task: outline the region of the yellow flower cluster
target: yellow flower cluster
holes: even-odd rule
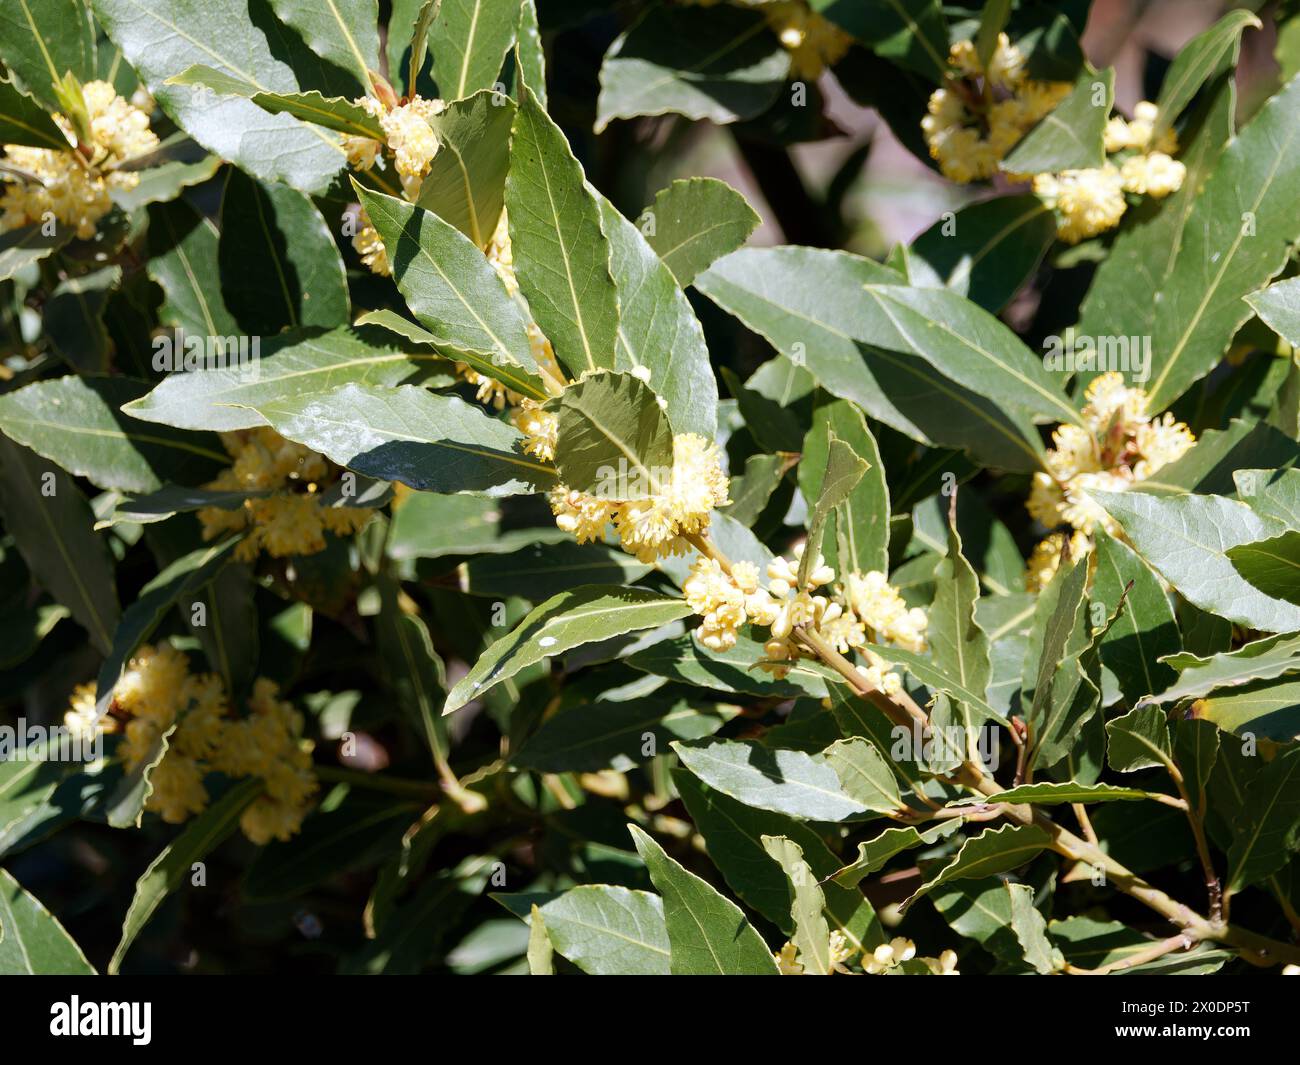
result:
[[[367,172],[381,161],[385,147],[391,153],[406,197],[412,201],[417,200],[423,179],[439,149],[440,143],[430,121],[445,110],[445,103],[438,99],[425,99],[418,97],[390,107],[375,97],[361,97],[354,102],[378,121],[385,135],[385,144],[370,138],[354,136],[345,137],[343,145],[350,167]]]
[[[247,838],[260,845],[275,839],[286,840],[297,832],[318,784],[313,770],[311,742],[302,738],[303,718],[290,704],[279,699],[276,683],[261,677],[255,682],[245,717],[233,716],[223,681],[216,675],[190,673],[188,657],[167,644],[141,646],[115,687],[109,714],[100,722],[95,711],[95,684],[84,684],[75,690],[64,724],[82,734],[123,731],[120,754],[128,773],[155,755],[160,738],[174,726],[165,755],[150,773],[151,791],[144,806],[170,823],[181,823],[206,808],[210,799],[203,780],[214,770],[234,778],[259,777],[266,789],[243,813],[240,824]]]
[[[353,102],[379,121],[385,135],[385,142],[362,136],[345,136],[342,143],[349,167],[365,172],[384,165],[385,150],[391,153],[406,198],[414,202],[418,198],[421,185],[441,144],[429,121],[446,110],[444,102],[437,99],[427,100],[419,97],[390,107],[375,97],[362,97]],[[381,239],[365,213],[361,211],[358,216],[356,232],[352,235],[352,244],[365,266],[378,276],[391,275],[391,266]]]
[[[558,438],[559,423],[557,415],[544,409],[539,402],[528,398],[523,398],[511,415],[514,424],[524,436],[523,448],[525,452],[533,455],[539,459],[548,462],[554,459]]]
[[[828,952],[831,969],[835,972],[849,974],[847,964],[855,953],[843,932],[836,930],[829,934]],[[781,949],[772,955],[781,975],[804,975],[806,970],[796,946],[793,942],[786,942]]]
[[[852,44],[852,37],[827,19],[811,10],[805,0],[778,0],[761,5],[764,16],[784,47],[789,51],[791,60],[790,76],[794,80],[816,81],[827,66],[832,66],[845,56]]]
[[[629,500],[611,499],[557,485],[550,493],[550,504],[559,528],[574,535],[580,543],[603,538],[607,523],[613,522],[623,548],[643,562],[652,563],[662,557],[686,553],[691,547],[683,537],[708,530],[712,508],[728,504],[728,479],[722,469],[718,447],[698,434],[676,434],[673,439],[673,464],[666,483],[658,484],[658,492],[646,498]]]
[[[323,505],[321,490],[339,478],[339,469],[311,449],[287,440],[268,427],[221,434],[222,442],[234,463],[205,487],[230,491],[269,491],[271,495],[245,500],[240,508],[207,507],[197,511],[205,541],[231,531],[248,533],[235,549],[236,557],[249,562],[262,550],[275,557],[312,554],[325,549],[325,530],[342,537],[357,532],[367,523],[374,511],[367,508]]]
[[[351,238],[353,247],[364,265],[373,273],[379,276],[391,276],[392,268],[384,245],[377,231],[364,210],[359,210],[356,220],[356,230]]]
[[[1027,506],[1030,515],[1050,529],[1067,524],[1076,534],[1069,539],[1073,558],[1090,549],[1092,532],[1098,524],[1114,535],[1118,531],[1114,520],[1086,494],[1091,490],[1118,492],[1146,479],[1187,452],[1196,442],[1191,430],[1168,413],[1156,418],[1148,414],[1148,397],[1142,389],[1124,386],[1122,375],[1112,371],[1094,379],[1085,392],[1086,403],[1081,413],[1086,426],[1060,425],[1053,435],[1053,447],[1047,451],[1047,470],[1036,473]],[[1040,544],[1032,555],[1026,580],[1031,591],[1040,589],[1056,571],[1066,537],[1059,533]]]
[[[999,163],[1031,127],[1061,102],[1071,89],[1070,83],[1037,81],[1026,78],[1024,54],[1002,33],[986,70],[980,62],[972,41],[960,41],[950,49],[949,64],[955,70],[947,85],[932,93],[922,127],[931,154],[946,177],[961,184],[991,178],[998,170]]]
[[[1057,174],[1039,174],[1034,179],[1034,190],[1046,204],[1059,212],[1058,237],[1073,245],[1117,226],[1127,207],[1125,193],[1163,198],[1180,188],[1186,176],[1185,165],[1171,157],[1177,150],[1177,140],[1171,129],[1153,141],[1154,123],[1158,115],[1157,106],[1145,100],[1136,106],[1132,122],[1116,116],[1109,119],[1104,135],[1106,152],[1116,154],[1118,162],[1109,160],[1100,168],[1070,170]]]
[[[864,967],[867,974],[883,974],[903,963],[912,959],[917,954],[914,942],[904,937],[897,937],[886,944],[882,944],[876,948]],[[954,966],[956,958],[954,954],[953,960]]]
[[[896,937],[888,943],[882,944],[860,959],[865,974],[884,974],[916,956],[916,947],[913,941],[904,937]],[[832,930],[829,939],[829,957],[831,969],[835,972],[848,974],[852,971],[847,966],[856,952],[850,947],[844,933]],[[772,956],[781,975],[806,975],[806,970],[795,943],[788,942]],[[945,950],[936,958],[929,957],[917,959],[925,964],[933,975],[960,975],[957,968],[958,959],[954,950]]]
[[[886,575],[878,570],[864,574],[852,573],[848,574],[846,591],[849,604],[870,632],[888,642],[917,653],[924,651],[926,646],[925,631],[929,622],[925,613],[921,608],[909,608],[896,589],[889,584]]]
[[[4,144],[4,161],[8,165],[0,198],[0,232],[51,220],[73,227],[81,240],[94,237],[97,224],[112,207],[111,190],[135,188],[139,181],[139,174],[117,170],[123,162],[156,149],[159,140],[149,127],[149,115],[117,94],[109,82],[93,81],[81,86],[92,140],[79,151],[71,124],[61,114],[53,117],[70,142],[66,151]]]
[[[767,588],[761,587],[757,567],[747,562],[733,563],[728,573],[717,560],[700,555],[683,585],[684,598],[703,622],[694,632],[701,645],[721,653],[736,645],[739,627],[747,622],[770,630],[761,667],[782,678],[805,652],[793,636],[796,625],[812,631],[842,654],[859,651],[868,663],[857,668],[872,687],[892,694],[901,690],[901,679],[871,647],[871,641],[892,643],[919,652],[925,649],[926,614],[918,608],[909,609],[882,573],[849,573],[843,585],[824,595],[816,592],[834,583],[835,571],[819,556],[810,568],[804,586],[799,585],[798,572],[804,547],[798,546],[793,559],[777,557],[766,566]]]

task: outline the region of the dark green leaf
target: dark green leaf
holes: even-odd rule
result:
[[[665,920],[671,952],[670,968],[673,975],[777,975],[777,968],[765,943],[736,906],[667,855],[657,842],[634,825],[629,825],[629,830],[656,887],[663,897]]]
[[[676,181],[656,194],[654,201],[638,222],[649,243],[683,288],[691,284],[696,276],[718,259],[744,245],[761,220],[741,194],[723,182],[713,178],[696,177]],[[653,226],[647,223],[653,217]]]
[[[601,227],[601,211],[563,134],[526,87],[522,93],[513,127],[510,168],[505,195],[515,265],[520,287],[538,324],[553,346],[558,359],[574,377],[593,369],[615,367],[619,316],[618,297],[610,267],[610,246]]]
[[[719,4],[712,8],[659,6],[649,10],[609,49],[601,69],[596,131],[600,132],[614,119],[673,113],[724,124],[757,116],[774,102],[790,69],[789,55],[770,30],[762,13]]]

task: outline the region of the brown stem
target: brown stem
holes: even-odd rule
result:
[[[1065,971],[1072,975],[1104,975],[1138,966],[1179,950],[1190,949],[1196,945],[1197,940],[1185,934],[1180,934],[1156,942],[1146,948],[1118,961],[1093,969],[1085,969],[1067,965]]]

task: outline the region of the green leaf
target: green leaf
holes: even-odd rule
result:
[[[652,882],[663,897],[665,922],[671,951],[670,969],[673,975],[777,975],[777,968],[767,946],[735,905],[667,855],[656,841],[634,825],[628,825],[638,851],[647,866]]]
[[[351,100],[341,96],[326,96],[316,90],[304,92],[269,92],[261,89],[254,83],[202,64],[196,64],[167,79],[167,85],[205,87],[221,95],[240,97],[250,101],[271,115],[286,114],[296,119],[347,135],[385,141],[387,136],[377,118]]]
[[[374,95],[371,72],[379,69],[378,0],[271,0],[271,6],[281,20],[300,34],[308,47],[334,65],[350,72],[368,95]]]
[[[859,339],[890,351],[920,356],[953,381],[1026,416],[1082,424],[1079,416],[1062,393],[1059,375],[1053,375],[1001,321],[963,297],[946,289],[928,289],[869,283],[863,286],[868,299],[863,311],[866,324]]]
[[[248,0],[172,0],[164,8],[134,0],[91,0],[97,20],[140,76],[166,113],[210,152],[267,181],[280,181],[309,194],[323,193],[346,163],[338,134],[313,125],[307,125],[287,114],[269,115],[253,102],[235,97],[212,98],[212,91],[192,86],[168,84],[169,78],[199,63],[251,84],[259,91],[292,95],[302,88],[297,71],[320,78],[322,64],[293,34],[268,33],[249,15]]]
[[[673,740],[695,740],[712,735],[736,713],[736,708],[702,702],[687,697],[682,690],[668,687],[642,697],[623,700],[597,699],[568,706],[544,720],[540,728],[526,740],[511,760],[515,766],[540,772],[593,772],[611,768],[622,771],[647,761]]]
[[[583,645],[604,640],[630,632],[657,627],[691,614],[690,608],[683,600],[662,596],[643,589],[596,586],[587,586],[553,597],[530,612],[511,633],[495,641],[450,692],[443,713],[451,713],[524,668]]]
[[[731,502],[719,510],[744,525],[751,528],[758,522],[784,480],[792,460],[784,456],[759,453],[746,457],[744,471],[731,477],[729,492]]]
[[[255,407],[327,392],[349,383],[391,387],[445,363],[440,355],[431,351],[409,351],[378,330],[343,327],[324,332],[314,328],[291,332],[265,341],[260,360],[248,365],[236,365],[167,375],[149,394],[124,405],[123,413],[142,420],[187,429],[237,430],[268,424]]]
[[[70,151],[67,138],[47,111],[8,79],[0,78],[0,142],[42,148],[62,152]]]
[[[40,840],[56,829],[88,813],[97,803],[117,775],[105,761],[86,763],[87,748],[83,746],[81,762],[44,761],[44,752],[28,746],[24,760],[10,759],[0,762],[0,855],[15,853]],[[5,938],[0,931],[0,944]]]
[[[219,234],[214,222],[198,214],[186,201],[178,200],[171,203],[149,205],[148,274],[163,290],[165,299],[159,314],[160,320],[198,338],[236,339],[241,330],[222,299],[219,276]]]
[[[408,96],[417,93],[419,79],[427,53],[430,30],[441,9],[441,0],[395,0],[388,30],[388,52],[390,72],[396,80],[400,77],[401,59],[405,48],[410,50],[410,61],[407,76],[404,83]],[[407,26],[411,28],[408,40],[405,33]]]
[[[123,404],[140,396],[144,386],[127,378],[71,375],[35,383],[0,397],[0,429],[11,438],[102,488],[146,492],[159,488],[166,481],[205,473],[229,460],[215,439],[148,425],[119,413]]]
[[[998,313],[1035,272],[1055,238],[1057,228],[1052,213],[1037,196],[1027,195],[1001,196],[966,206],[942,219],[916,238],[911,247],[912,258],[926,264],[943,284],[991,313]]]
[[[989,638],[979,626],[976,615],[979,598],[979,579],[974,569],[962,554],[962,541],[955,524],[955,506],[949,522],[947,555],[935,570],[936,593],[928,614],[927,639],[935,666],[960,682],[964,687],[979,693],[986,692],[992,676]],[[955,706],[964,730],[966,753],[972,747],[979,722],[960,700]]]
[[[1114,68],[1096,72],[1085,65],[1069,95],[1020,140],[999,166],[1003,172],[1015,174],[1035,174],[1101,167],[1106,158],[1102,134],[1110,115],[1114,95]]]
[[[1184,719],[1173,722],[1172,741],[1174,760],[1182,773],[1189,795],[1192,813],[1198,817],[1204,817],[1206,811],[1207,791],[1218,758],[1220,747],[1220,733],[1216,726],[1207,720]]]
[[[1240,488],[1234,484],[1234,473],[1263,466],[1273,467],[1290,464],[1300,457],[1300,442],[1264,421],[1250,422],[1233,418],[1225,430],[1206,430],[1197,443],[1180,459],[1164,467],[1142,483],[1144,492],[1162,495],[1176,495],[1188,492],[1228,494]]]
[[[553,960],[553,947],[539,909],[536,904],[533,904],[529,922],[529,935],[527,951],[527,958],[530,975],[554,975]]]
[[[563,134],[525,86],[513,126],[510,167],[505,194],[515,266],[519,284],[536,321],[553,346],[558,360],[575,377],[589,370],[615,367],[619,312],[617,291],[610,267],[610,245],[602,229],[600,208]]]
[[[1277,519],[1292,530],[1300,529],[1300,470],[1292,468],[1273,470],[1239,468],[1233,471],[1233,478],[1239,497],[1258,513],[1267,518]]]
[[[350,306],[345,268],[329,227],[308,196],[283,186],[262,184],[231,167],[223,194],[218,258],[222,294],[242,333],[259,336],[275,334],[285,329],[312,326],[330,327],[350,318]]]
[[[79,947],[55,917],[6,870],[0,868],[0,975],[94,975],[95,971]]]
[[[974,42],[977,56],[981,64],[986,68],[996,51],[999,34],[1004,30],[1013,5],[1011,0],[994,0],[984,5]]]
[[[5,525],[35,578],[86,630],[93,645],[102,653],[108,653],[119,614],[113,565],[104,539],[93,533],[93,513],[70,476],[27,449],[0,438],[0,506],[5,516]]]
[[[536,929],[539,915],[544,922],[547,935],[556,952],[590,975],[669,975],[670,943],[664,916],[664,900],[652,893],[603,884],[577,886],[539,905],[534,904],[530,926]],[[493,896],[500,902],[515,910],[511,896]]]
[[[1228,145],[1192,209],[1171,271],[1159,295],[1152,346],[1156,354],[1153,376],[1146,386],[1152,411],[1162,410],[1219,362],[1234,334],[1253,312],[1241,298],[1257,290],[1286,264],[1289,246],[1300,234],[1292,206],[1300,196],[1300,171],[1286,164],[1300,135],[1300,80],[1298,76],[1269,101],[1242,132]]]
[[[797,366],[806,368],[828,392],[857,404],[866,414],[919,441],[967,448],[979,461],[1002,468],[1029,471],[1041,466],[1041,446],[1030,422],[1003,411],[995,402],[946,378],[931,362],[915,354],[902,354],[870,346],[866,339],[877,335],[906,343],[884,312],[894,304],[864,299],[866,285],[886,285],[899,293],[900,275],[879,264],[843,252],[787,247],[783,248],[745,248],[726,256],[696,278],[696,288],[764,337]],[[958,341],[951,342],[971,356],[971,368],[980,357]]]
[[[783,836],[764,836],[762,842],[767,853],[781,868],[790,883],[792,896],[791,917],[793,928],[792,940],[798,950],[798,957],[806,975],[830,975],[832,971],[829,940],[830,928],[824,915],[825,897],[798,844]]]
[[[741,633],[734,648],[726,652],[713,652],[703,647],[690,635],[662,642],[637,652],[625,660],[629,666],[653,675],[727,693],[789,698],[805,695],[820,698],[827,697],[827,685],[821,674],[796,665],[785,679],[779,680],[755,667],[755,663],[764,659],[763,644]]]
[[[210,665],[222,678],[228,692],[235,693],[236,698],[251,689],[257,671],[260,642],[258,614],[255,598],[257,588],[252,567],[244,563],[233,563],[221,567],[203,591],[208,616],[197,625],[192,611],[185,617],[188,625],[201,644]]]
[[[447,694],[445,666],[435,650],[428,630],[422,619],[403,610],[398,599],[400,585],[389,574],[381,574],[376,583],[380,594],[380,609],[377,622],[377,643],[391,691],[410,722],[418,729],[438,764],[445,765],[449,747],[446,728],[439,712]]]
[[[1047,923],[1041,912],[1034,905],[1034,889],[1026,884],[1007,883],[1005,887],[1010,897],[1010,925],[1024,952],[1024,959],[1040,974],[1049,974],[1062,968],[1065,963],[1060,951],[1051,942],[1047,934]]]
[[[505,200],[505,184],[510,161],[510,138],[515,109],[512,100],[491,91],[481,91],[466,99],[454,102],[429,122],[439,140],[439,149],[420,185],[418,205],[433,212],[454,226],[479,248],[486,248],[497,226]]]
[[[460,925],[464,914],[480,897],[491,875],[495,859],[488,856],[472,855],[452,869],[444,869],[424,880],[408,899],[394,909],[367,944],[343,959],[338,971],[346,975],[417,975],[427,966],[443,941]]]
[[[1198,700],[1193,706],[1197,719],[1212,723],[1221,729],[1243,736],[1263,737],[1285,743],[1300,737],[1300,680],[1252,682],[1238,688],[1216,693]]]
[[[120,285],[122,274],[120,267],[112,266],[81,276],[61,281],[47,299],[42,310],[42,327],[54,350],[80,374],[102,373],[107,370],[113,346],[104,322],[106,306]]]
[[[984,877],[1011,871],[1023,864],[1050,844],[1051,838],[1047,831],[1037,825],[1008,825],[995,829],[986,829],[976,836],[967,838],[954,858],[923,883],[902,905],[905,911],[919,898],[944,884],[957,879]]]
[[[433,57],[433,72],[441,97],[449,101],[463,99],[482,89],[492,89],[497,83],[506,56],[514,42],[519,13],[519,0],[442,0],[429,41],[429,49]]]
[[[1225,552],[1234,547],[1272,537],[1284,531],[1280,522],[1264,517],[1241,502],[1217,496],[1193,495],[1159,497],[1139,492],[1114,493],[1094,492],[1089,494],[1119,522],[1125,534],[1141,556],[1195,606],[1245,626],[1271,633],[1300,630],[1300,606],[1280,601],[1263,594],[1237,573]]]
[[[592,493],[609,500],[646,498],[663,491],[673,465],[673,431],[652,390],[631,374],[598,373],[567,388],[557,403],[558,437],[554,462],[561,481],[572,489]]]
[[[959,881],[938,890],[931,897],[936,910],[955,932],[977,942],[1005,966],[1022,971],[1024,951],[1011,926],[1011,895],[1003,877],[988,877],[971,881]]]
[[[1103,604],[1110,613],[1123,597],[1124,609],[1100,639],[1101,660],[1116,676],[1125,698],[1131,703],[1166,687],[1175,679],[1170,665],[1159,660],[1181,650],[1181,638],[1169,599],[1154,572],[1124,543],[1098,529],[1095,548],[1096,568],[1091,602]]]
[[[523,437],[518,430],[459,397],[434,394],[413,385],[392,387],[351,383],[329,392],[280,397],[257,405],[255,410],[282,435],[326,455],[334,462],[368,476],[404,483],[419,490],[445,493],[472,492],[498,496],[539,491],[551,486],[555,476],[548,466],[523,453],[518,446]]]
[[[540,31],[539,20],[535,0],[522,0],[516,36],[516,48],[514,56],[516,67],[516,81],[521,80],[533,91],[542,107],[547,107],[546,73],[546,58]]]
[[[945,18],[939,0],[884,0],[878,3],[859,3],[854,0],[811,0],[810,7],[842,27],[877,54],[938,83],[947,74],[948,36]]]
[[[581,545],[570,539],[554,543],[535,543],[509,554],[472,556],[463,565],[464,589],[468,594],[490,598],[504,599],[525,590],[528,597],[536,602],[584,584],[632,584],[651,570],[650,566],[639,562],[625,552],[596,543]]]
[[[97,681],[97,708],[102,716],[108,712],[115,687],[120,680],[132,653],[153,633],[169,610],[176,604],[187,610],[200,588],[208,583],[228,561],[236,540],[228,539],[220,543],[200,547],[178,558],[142,587],[136,599],[124,612],[113,633],[112,644],[101,665]]]
[[[762,12],[720,5],[708,8],[659,6],[650,9],[610,47],[601,68],[596,130],[599,134],[614,119],[673,113],[722,125],[753,117],[767,110],[780,92],[790,68],[789,55],[769,29]]]
[[[1237,824],[1233,842],[1228,854],[1229,872],[1225,885],[1227,893],[1234,893],[1280,869],[1300,844],[1297,834],[1300,830],[1300,748],[1292,748],[1282,752],[1262,769],[1253,779]]]
[[[1166,714],[1156,706],[1144,705],[1131,710],[1126,714],[1107,723],[1106,728],[1108,740],[1107,760],[1111,768],[1119,772],[1128,772],[1160,766],[1168,768],[1172,763],[1172,750]]]
[[[950,805],[996,802],[1018,804],[1044,804],[1077,803],[1142,800],[1150,798],[1149,793],[1141,790],[1102,783],[1084,784],[1071,781],[1065,782],[1052,782],[1044,781],[1031,784],[1019,785],[1000,792],[993,798],[984,797],[972,799],[964,799]]]
[[[1212,26],[1185,44],[1179,51],[1164,77],[1157,101],[1158,115],[1152,131],[1152,141],[1157,142],[1165,131],[1171,127],[1202,86],[1226,63],[1234,64],[1241,37],[1247,27],[1260,29],[1261,21],[1247,9],[1231,10]]]
[[[202,812],[190,820],[182,832],[171,841],[151,864],[136,884],[135,894],[123,923],[122,936],[108,965],[108,974],[117,974],[127,951],[162,901],[190,876],[192,865],[209,854],[233,832],[244,809],[256,799],[265,785],[259,779],[251,778],[238,783]]]
[[[768,857],[762,840],[766,836],[783,836],[798,845],[814,876],[821,880],[826,903],[825,914],[832,927],[841,932],[855,949],[870,950],[885,940],[879,920],[867,899],[852,885],[846,887],[825,880],[839,868],[839,859],[812,828],[798,820],[745,805],[705,785],[694,775],[680,768],[672,772],[673,782],[698,830],[704,836],[710,857],[736,895],[787,934],[793,931],[791,883]]]
[[[104,805],[105,820],[113,829],[141,828],[145,805],[153,790],[152,773],[166,756],[177,725],[173,724],[155,739],[148,751],[134,769],[124,774],[108,797]]]
[[[505,554],[534,543],[572,542],[572,536],[553,526],[511,529],[497,500],[479,496],[445,496],[418,492],[403,501],[394,518],[387,547],[389,557],[396,559],[440,558],[449,555]]]
[[[821,550],[821,544],[827,523],[832,513],[849,498],[850,494],[862,479],[868,467],[866,460],[857,455],[852,447],[835,435],[833,429],[828,429],[825,472],[821,480],[820,490],[809,521],[806,548],[800,560],[798,575],[799,588],[806,587]]]
[[[882,868],[894,856],[920,846],[932,844],[953,831],[957,826],[956,821],[941,824],[922,830],[912,827],[889,828],[869,840],[859,843],[857,859],[834,873],[834,882],[848,888],[856,887],[865,877]]]
[[[222,165],[222,160],[205,152],[191,141],[185,141],[201,155],[194,159],[169,159],[139,172],[139,182],[131,189],[118,187],[111,191],[114,204],[123,211],[129,213],[153,203],[173,201],[187,188],[203,184],[214,176]]]
[[[868,809],[883,813],[893,813],[905,807],[898,790],[894,772],[888,760],[871,742],[861,736],[837,741],[823,752],[823,757],[833,770],[845,794]]]
[[[1187,651],[1164,658],[1165,665],[1178,671],[1176,681],[1151,700],[1157,703],[1167,703],[1186,698],[1202,697],[1220,689],[1237,687],[1256,680],[1271,679],[1300,670],[1300,636],[1279,634],[1251,642],[1233,651],[1202,658]]]
[[[842,736],[847,739],[858,736],[868,739],[887,760],[900,782],[915,790],[920,786],[924,774],[917,763],[919,740],[910,730],[897,731],[893,722],[880,710],[867,700],[859,696],[845,685],[830,684],[830,709]]]
[[[1181,149],[1177,156],[1188,172],[1181,188],[1162,200],[1150,199],[1129,210],[1106,258],[1100,263],[1081,307],[1080,335],[1140,338],[1153,335],[1162,304],[1151,295],[1164,289],[1173,270],[1197,196],[1233,134],[1236,99],[1233,55],[1224,64],[1180,133]],[[1080,384],[1086,384],[1099,370],[1079,374]]]
[[[965,704],[989,720],[1005,723],[1006,718],[989,704],[982,693],[971,689],[939,668],[927,657],[901,648],[883,644],[872,644],[870,650],[893,665],[904,669],[932,691],[939,691]]]
[[[839,569],[864,573],[874,570],[888,572],[889,496],[884,467],[875,439],[870,432],[861,411],[846,400],[834,400],[815,407],[812,428],[804,439],[799,467],[800,487],[806,499],[819,499],[829,454],[829,438],[833,434],[868,464],[862,477],[835,509],[836,557]]]
[[[69,71],[83,82],[95,78],[95,33],[93,24],[82,0],[15,0],[0,10],[0,59],[8,69],[18,76],[31,94],[52,110],[61,110],[54,86]]]
[[[1291,278],[1276,283],[1244,297],[1246,301],[1266,324],[1293,346],[1300,346],[1300,278]]]
[[[709,786],[747,805],[805,820],[834,822],[857,817],[869,811],[867,806],[848,794],[829,760],[794,750],[769,749],[753,741],[722,740],[672,744],[682,764]]]
[[[1233,546],[1226,553],[1237,573],[1256,589],[1272,599],[1300,603],[1300,530],[1292,529],[1280,535],[1265,540]]]
[[[682,288],[691,284],[696,276],[720,258],[743,246],[760,223],[760,219],[741,193],[720,180],[704,177],[694,177],[675,181],[657,193],[653,203],[638,221],[641,231]]]
[[[1062,920],[1052,920],[1048,927],[1054,941],[1059,944],[1067,960],[1075,966],[1092,969],[1123,962],[1132,955],[1150,948],[1153,942],[1144,935],[1116,921],[1101,921],[1088,917],[1075,916]],[[1200,972],[1211,973],[1223,965],[1227,952],[1199,948],[1192,952],[1180,952],[1147,965],[1142,965],[1120,972],[1160,974],[1163,970],[1175,974],[1182,972],[1192,975]]]
[[[432,213],[401,200],[357,188],[361,203],[384,243],[397,285],[420,323],[439,337],[439,343],[478,371],[531,398],[544,399],[548,396],[540,381],[523,313],[481,251],[453,226]]]
[[[333,809],[313,812],[304,822],[300,832],[287,841],[275,841],[257,850],[241,885],[243,897],[254,903],[275,902],[295,897],[335,877],[369,867],[390,855],[402,845],[404,835],[421,815],[420,807],[409,801],[394,802],[391,798],[378,802],[371,798],[360,798],[354,790]]]
[[[50,232],[45,232],[46,225],[35,224],[10,230],[0,235],[0,282],[10,280],[16,273],[46,257],[72,239],[74,231],[71,227],[55,225],[49,226]]]
[[[600,203],[602,225],[609,244],[611,274],[617,288],[619,307],[616,360],[618,369],[641,373],[665,403],[665,412],[675,433],[693,432],[711,440],[717,433],[717,386],[701,327],[683,291],[639,230],[602,197]]]

